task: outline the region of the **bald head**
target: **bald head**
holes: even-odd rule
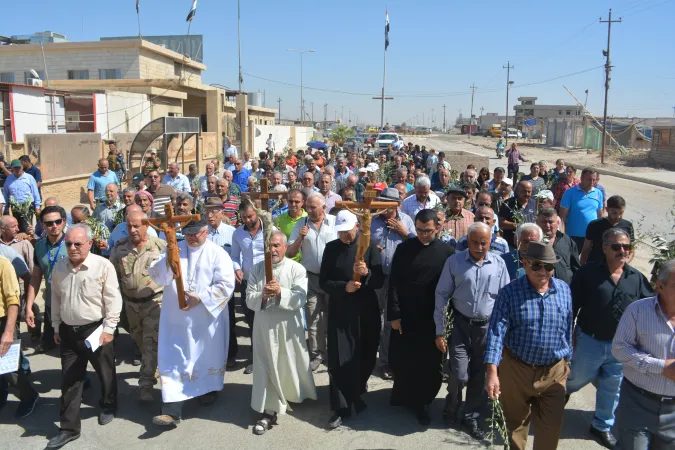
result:
[[[59,204],[59,200],[55,197],[50,197],[46,199],[45,198],[44,204],[43,202],[44,207],[51,206],[60,206]]]
[[[143,213],[143,212],[140,206],[136,204],[132,204],[134,205],[131,205],[126,208],[126,217],[127,217],[131,214],[137,212]]]

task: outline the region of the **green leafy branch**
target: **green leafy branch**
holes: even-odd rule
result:
[[[491,417],[486,420],[489,425],[489,430],[486,437],[490,442],[490,449],[495,449],[495,437],[500,436],[504,443],[504,447],[506,450],[510,449],[510,443],[506,423],[502,406],[498,397],[494,397],[491,401],[492,412]]]

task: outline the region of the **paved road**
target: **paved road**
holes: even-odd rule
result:
[[[627,206],[624,218],[633,222],[636,232],[640,234],[655,232],[674,238],[673,229],[673,220],[669,213],[675,204],[675,191],[647,184],[606,175],[601,175],[601,183],[606,189],[608,196],[615,195],[621,195],[626,200]],[[415,143],[446,152],[457,151],[466,151],[489,156],[490,168],[491,172],[498,166],[506,167],[506,159],[497,159],[493,151],[465,143],[466,136],[452,135],[429,136],[410,139]],[[634,266],[647,273],[652,269],[648,261],[651,259],[652,248],[647,244],[639,246],[633,262]],[[452,164],[452,156],[448,155],[449,160]],[[460,172],[462,168],[457,168]]]

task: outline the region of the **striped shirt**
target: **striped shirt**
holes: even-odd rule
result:
[[[624,363],[623,374],[633,384],[652,393],[663,396],[675,397],[675,381],[666,378],[662,373],[667,359],[675,359],[675,330],[663,313],[658,301],[658,297],[649,297],[632,303],[626,309],[621,318],[613,340],[612,353],[618,360]]]
[[[538,365],[551,365],[564,358],[570,360],[572,351],[572,336],[573,322],[572,299],[569,286],[561,280],[552,277],[547,292],[541,294],[532,287],[526,275],[510,283],[501,290],[496,300],[488,330],[484,362],[497,365],[501,362],[504,345],[519,359],[527,364]]]
[[[235,229],[233,226],[221,223],[217,229],[213,229],[209,224],[208,229],[208,235],[207,239],[213,242],[224,249],[230,255],[232,246],[233,236]]]

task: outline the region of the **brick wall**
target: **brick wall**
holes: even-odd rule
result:
[[[163,56],[141,48],[140,57],[140,77],[148,79],[179,79],[181,69],[185,80],[184,84],[193,85],[197,85],[201,84],[201,71],[178,63],[171,58]],[[175,72],[178,68],[179,72]]]

